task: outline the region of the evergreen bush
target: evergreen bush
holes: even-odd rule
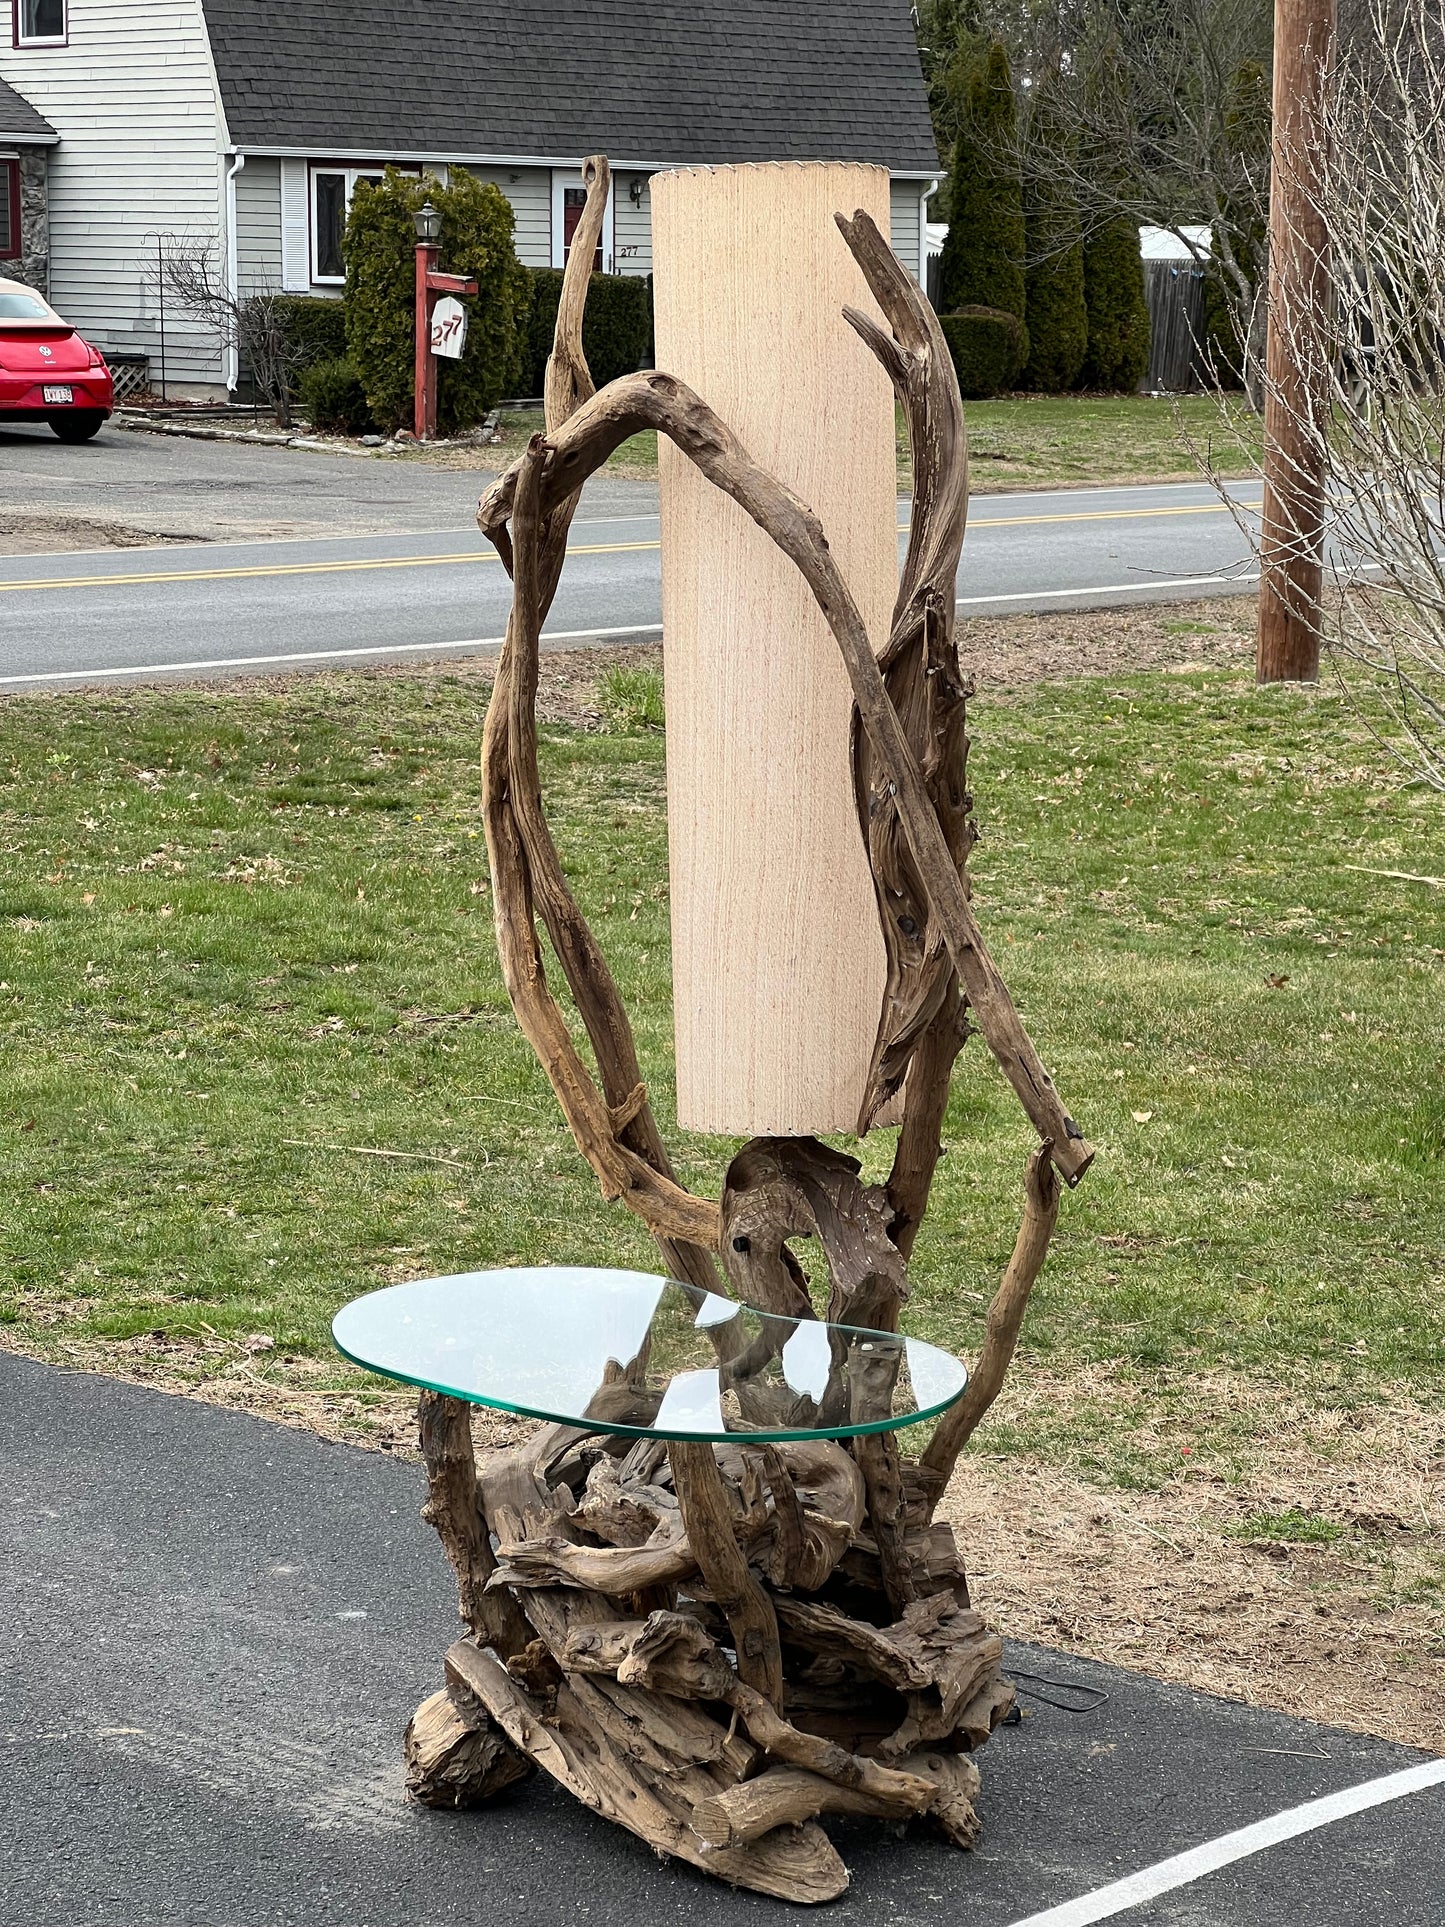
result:
[[[940,263],[939,311],[953,316],[977,308],[1010,313],[1017,319],[1017,361],[1002,387],[1011,386],[1028,357],[1024,263],[1025,235],[1021,180],[1017,162],[1015,101],[1007,54],[996,40],[984,56],[962,56],[951,79],[956,90],[958,131],[950,179],[950,224]]]
[[[1024,327],[1015,313],[974,304],[957,313],[940,315],[939,322],[952,358],[961,393],[965,399],[987,399],[1007,391],[1012,386],[1023,357]]]
[[[428,199],[441,215],[440,268],[477,279],[479,294],[461,299],[468,312],[468,333],[462,358],[438,361],[438,431],[444,434],[473,425],[515,388],[525,329],[530,282],[513,249],[514,214],[500,188],[456,170],[445,188],[435,178],[410,178],[389,167],[381,184],[357,183],[346,227],[346,346],[377,424],[388,428],[410,424],[413,412],[415,333],[415,214]]]
[[[274,311],[285,338],[290,364],[298,377],[300,372],[316,363],[344,358],[346,351],[346,321],[344,305],[339,299],[297,294],[281,294],[273,298]]]
[[[517,397],[525,399],[539,398],[543,395],[546,363],[551,351],[563,278],[563,270],[545,268],[529,270],[531,297],[521,369],[517,386]]]
[[[1088,350],[1080,377],[1087,388],[1123,392],[1135,392],[1149,367],[1150,328],[1138,229],[1130,219],[1111,222],[1084,247],[1084,276],[1088,318]]]
[[[1088,312],[1085,294],[1083,247],[1078,200],[1066,171],[1032,176],[1024,195],[1027,268],[1025,274],[1028,357],[1023,372],[1024,385],[1050,394],[1072,388],[1084,363],[1088,345]],[[1030,143],[1041,150],[1056,151],[1068,145],[1056,76],[1044,75],[1036,85],[1029,126]]]
[[[373,419],[362,382],[353,363],[343,356],[314,362],[302,370],[298,384],[301,405],[313,428],[350,435],[362,435],[374,429]]]
[[[595,386],[600,388],[620,375],[636,371],[647,355],[652,333],[651,277],[592,274],[583,323],[583,348]],[[546,363],[551,351],[563,277],[562,269],[531,270],[532,296],[519,396],[532,399],[543,394]]]
[[[596,386],[600,388],[620,376],[636,372],[643,361],[651,330],[649,279],[638,275],[594,275],[590,284],[584,321],[583,348]]]

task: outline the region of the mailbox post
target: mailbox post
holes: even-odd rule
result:
[[[432,307],[439,296],[477,294],[478,285],[474,278],[442,273],[437,266],[440,253],[441,215],[429,201],[416,213],[415,328],[414,428],[416,439],[423,441],[435,438],[437,415],[437,384],[436,351],[432,341]],[[455,337],[447,344],[454,356],[460,353],[461,338]]]

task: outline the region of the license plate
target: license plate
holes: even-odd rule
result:
[[[73,391],[71,386],[65,385],[43,386],[43,401],[48,404],[63,403],[67,404],[73,402]]]

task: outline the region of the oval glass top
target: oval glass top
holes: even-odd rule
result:
[[[485,1406],[612,1434],[721,1441],[740,1434],[773,1441],[893,1431],[939,1413],[960,1397],[968,1378],[962,1363],[937,1347],[905,1336],[764,1313],[688,1284],[628,1271],[559,1267],[490,1270],[406,1283],[371,1293],[343,1307],[332,1324],[336,1345],[349,1359],[383,1375]]]

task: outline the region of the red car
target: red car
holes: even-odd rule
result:
[[[101,354],[67,324],[34,289],[13,280],[0,279],[0,422],[46,422],[63,442],[83,442],[95,435],[114,407],[112,376]]]

